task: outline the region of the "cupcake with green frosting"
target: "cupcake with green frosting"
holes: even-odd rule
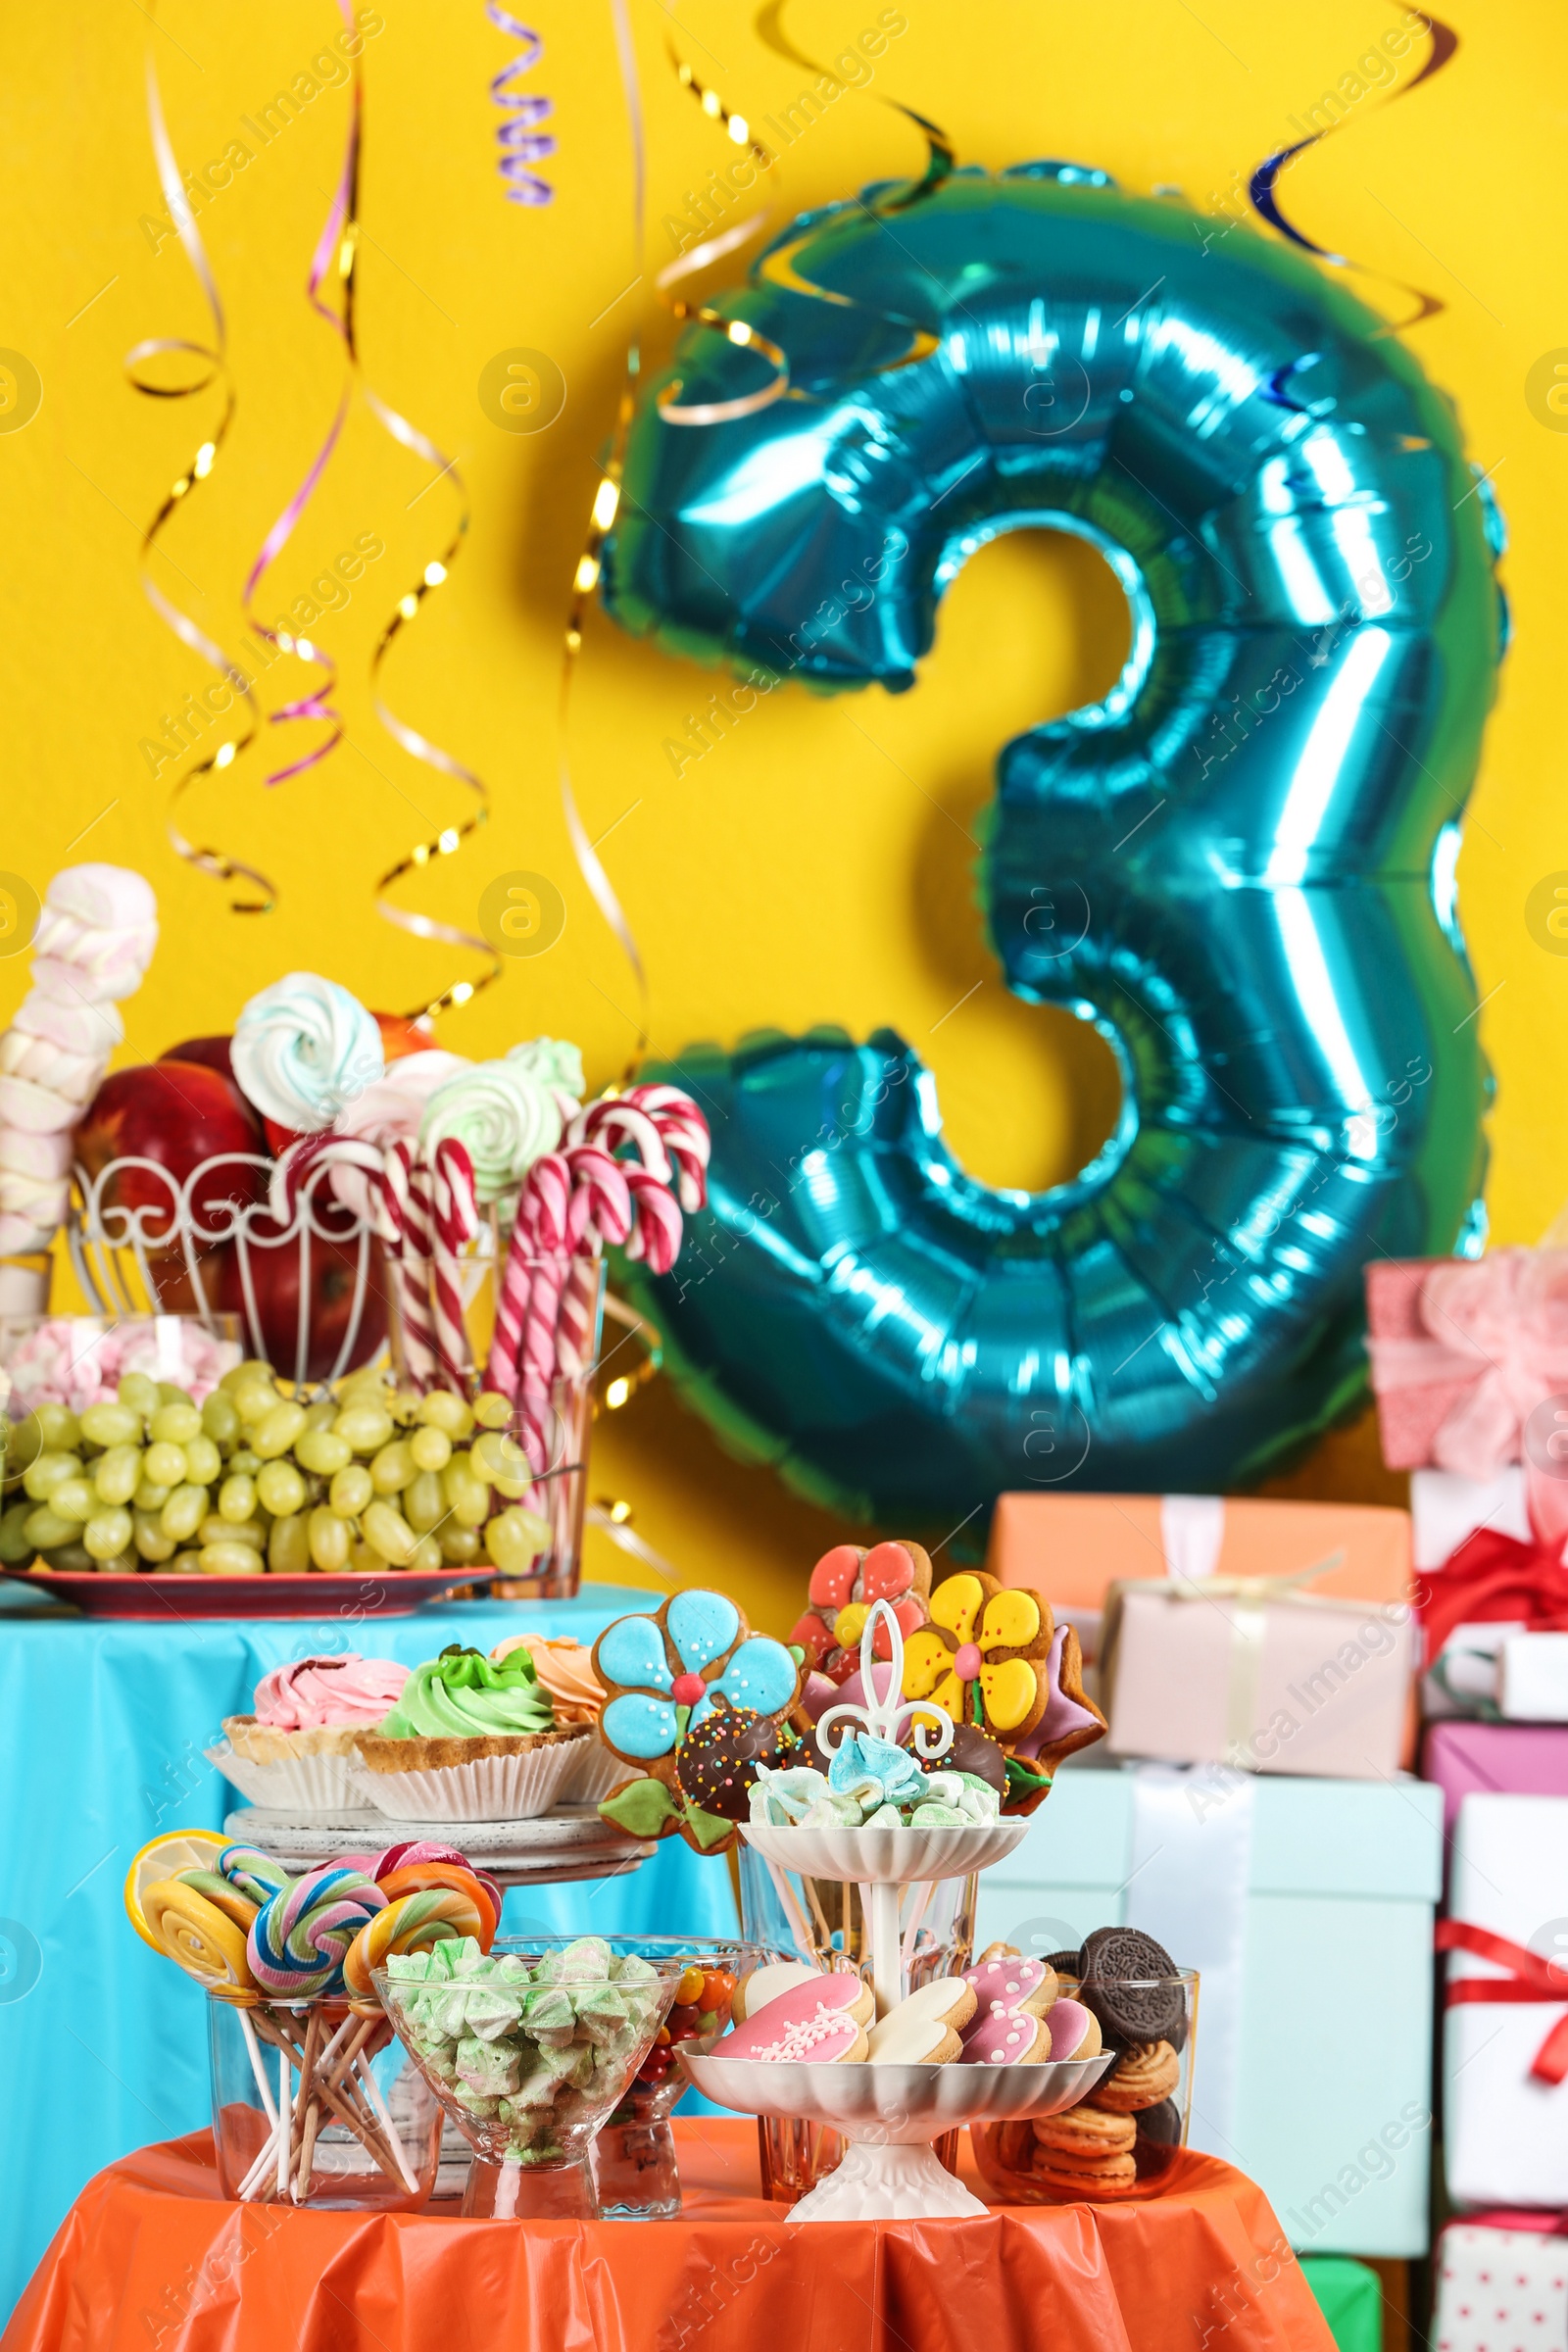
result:
[[[558,1725],[551,1698],[526,1648],[511,1652],[498,1662],[473,1649],[454,1644],[411,1674],[390,1713],[372,1730],[359,1732],[355,1740],[363,1793],[382,1812],[398,1819],[461,1821],[532,1819],[551,1809],[575,1764],[577,1743],[589,1736],[586,1725]]]

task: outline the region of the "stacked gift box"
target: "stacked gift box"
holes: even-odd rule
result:
[[[1107,1919],[1143,1928],[1201,1975],[1191,2143],[1235,2162],[1262,2184],[1295,2247],[1312,2256],[1411,2258],[1428,2246],[1434,1915],[1442,1885],[1441,1790],[1415,1781],[1409,1516],[1394,1509],[1190,1496],[1007,1494],[998,1501],[987,1566],[1003,1583],[1037,1588],[1080,1633],[1109,1728],[1104,1743],[1064,1766],[1025,1843],[983,1883],[978,1931],[1049,1951]],[[1356,2023],[1348,2045],[1318,2026],[1348,2001]]]
[[[1385,1262],[1367,1268],[1369,1342],[1385,1460],[1410,1478],[1425,1716],[1421,1770],[1442,1792],[1447,1868],[1440,1930],[1445,2008],[1438,2055],[1443,2184],[1451,2214],[1437,2246],[1434,2343],[1450,2352],[1515,2345],[1568,2351],[1568,1255],[1507,1249],[1476,1261]]]

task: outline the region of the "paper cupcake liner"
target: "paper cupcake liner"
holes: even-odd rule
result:
[[[226,1741],[205,1751],[208,1759],[249,1802],[301,1817],[373,1812],[364,1793],[355,1758],[348,1754],[306,1753],[263,1764],[237,1755]]]
[[[611,1751],[595,1734],[589,1739],[578,1742],[574,1770],[557,1801],[574,1804],[595,1804],[628,1780],[636,1777],[636,1770]]]
[[[484,1756],[466,1763],[378,1773],[358,1762],[353,1768],[357,1798],[393,1819],[449,1822],[525,1820],[543,1815],[562,1799],[567,1779],[577,1768],[578,1750],[588,1742],[564,1740],[545,1742],[519,1753]]]

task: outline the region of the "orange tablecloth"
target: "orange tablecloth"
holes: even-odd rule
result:
[[[101,2172],[78,2197],[0,2340],[0,2352],[756,2352],[760,2345],[845,2352],[1161,2352],[1222,2343],[1223,2352],[1332,2352],[1333,2341],[1260,2189],[1225,2163],[1189,2152],[1160,2200],[1117,2207],[999,2208],[968,2222],[796,2225],[760,2195],[755,2126],[741,2120],[676,2122],[686,2204],[680,2220],[662,2224],[501,2222],[244,2208],[220,2199],[207,2133],[145,2149]]]

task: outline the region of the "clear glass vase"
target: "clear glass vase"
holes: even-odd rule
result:
[[[210,1993],[208,2003],[214,2139],[222,2193],[235,2201],[284,2203],[327,2209],[413,2211],[426,2203],[436,2179],[442,2121],[440,2106],[384,2020],[356,2017],[341,1996],[301,2003],[262,2002],[248,2007]]]
[[[1187,2140],[1190,2122],[1198,2017],[1199,1974],[1187,1969],[1166,1978],[1133,1982],[1123,1988],[1147,2003],[1164,2004],[1163,2032],[1152,2041],[1116,2043],[1118,2064],[1090,2090],[1082,2105],[1084,2116],[1074,2125],[1075,2110],[1047,2119],[976,2126],[970,2132],[977,2166],[993,2199],[1007,2203],[1127,2202],[1159,2195]],[[1078,1989],[1071,1978],[1062,1978],[1065,1994],[1076,1998]],[[1092,2143],[1082,2127],[1090,2114],[1094,2119]]]
[[[492,1580],[497,1599],[572,1598],[579,1590],[592,1425],[596,1408],[592,1386],[600,1355],[606,1274],[602,1258],[578,1255],[514,1260],[496,1228],[484,1225],[469,1252],[442,1260],[436,1272],[451,1283],[462,1305],[462,1343],[449,1319],[447,1352],[432,1372],[410,1340],[406,1294],[397,1278],[390,1284],[392,1359],[397,1378],[416,1387],[448,1386],[475,1398],[491,1370],[498,1319],[497,1285],[510,1292],[509,1320],[518,1339],[514,1372],[505,1375],[515,1387],[500,1479],[494,1485],[491,1519],[473,1532],[469,1550],[460,1530],[442,1545],[454,1565],[471,1564],[476,1579]]]
[[[752,1846],[743,1842],[738,1852],[744,1936],[826,1970],[852,1970],[871,1982],[869,1928],[859,1886],[775,1871]],[[972,1958],[978,1878],[970,1877],[906,1886],[901,1893],[901,1923],[907,1959],[906,1989],[912,1990],[934,1978],[963,1971]],[[838,2131],[803,2118],[759,2118],[760,2158],[764,2193],[775,2202],[793,2204],[816,2186],[840,2162],[846,2144]],[[933,2142],[938,2158],[948,2172],[956,2173],[959,2133],[954,2130]]]

